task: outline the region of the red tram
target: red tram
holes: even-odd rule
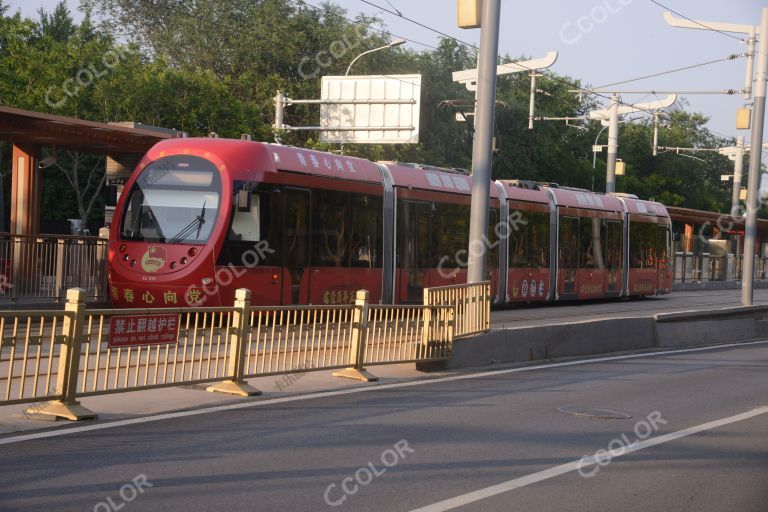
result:
[[[161,141],[146,154],[127,183],[118,203],[110,233],[109,272],[112,303],[121,307],[160,307],[232,304],[236,288],[250,288],[254,305],[351,303],[356,289],[368,289],[374,302],[393,303],[421,302],[423,288],[465,282],[471,177],[455,171],[410,164],[382,163],[274,144],[210,138]],[[602,194],[523,181],[495,181],[492,188],[487,244],[489,276],[496,304],[652,295],[670,292],[670,218],[664,205],[627,196]]]

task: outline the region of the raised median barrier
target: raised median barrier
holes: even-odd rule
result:
[[[338,370],[334,375],[367,381],[376,380],[364,367],[384,364],[445,361],[451,356],[457,310],[474,320],[461,323],[463,333],[476,332],[490,310],[489,283],[481,283],[465,293],[452,286],[450,304],[394,305],[369,304],[367,290],[358,291],[354,305],[251,307],[249,290],[238,289],[233,307],[132,309],[89,309],[85,303],[86,293],[84,289],[69,289],[65,311],[0,311],[0,405],[49,401],[29,409],[28,413],[57,416],[73,420],[96,417],[77,401],[81,397],[172,386],[212,383],[208,390],[246,396],[260,393],[244,380],[251,377],[325,370]]]
[[[453,345],[453,357],[447,361],[421,366],[426,370],[449,369],[480,366],[501,363],[511,363],[567,357],[573,357],[659,348],[672,348],[691,347],[768,339],[768,305],[736,307],[704,311],[691,311],[619,318],[579,321],[542,326],[498,328],[483,334],[456,341]]]

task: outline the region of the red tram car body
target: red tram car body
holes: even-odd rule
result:
[[[212,138],[167,140],[156,145],[145,155],[128,181],[119,200],[110,233],[109,270],[111,301],[119,307],[164,307],[232,304],[236,288],[250,288],[254,305],[336,304],[353,302],[355,289],[368,289],[374,302],[393,303],[421,302],[424,288],[465,282],[472,178],[456,171],[410,164],[384,163],[273,144]],[[670,254],[670,218],[664,206],[655,202],[521,181],[498,181],[492,184],[487,245],[489,277],[495,303],[540,302],[663,294],[671,291]]]

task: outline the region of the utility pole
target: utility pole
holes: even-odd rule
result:
[[[609,194],[615,192],[615,172],[617,156],[618,142],[619,116],[618,112],[619,100],[619,95],[614,93],[611,97],[611,102],[609,112],[608,147],[607,161],[606,192]]]
[[[768,7],[764,7],[762,11],[759,38],[759,51],[757,55],[757,72],[755,78],[755,85],[752,122],[751,147],[747,199],[747,216],[745,230],[745,241],[742,280],[742,305],[748,306],[753,304],[753,288],[755,251],[757,228],[757,217],[760,199],[759,193],[761,173],[762,139],[765,114],[766,84],[768,77]]]
[[[743,170],[744,144],[744,137],[740,136],[737,137],[736,146],[734,168],[733,185],[731,211],[731,216],[736,218],[739,214],[740,208],[740,194]]]
[[[747,63],[745,77],[745,84],[743,97],[745,101],[750,101],[753,87],[752,81],[753,77],[755,50],[755,45],[756,37],[755,28],[754,26],[750,28],[748,41],[747,44]]]
[[[615,171],[617,159],[619,116],[634,112],[656,110],[666,108],[674,104],[677,98],[677,94],[672,94],[661,100],[643,103],[619,105],[620,101],[618,93],[614,91],[600,91],[601,92],[611,92],[611,103],[608,109],[597,110],[589,112],[587,118],[591,120],[596,120],[607,121],[609,130],[608,139],[608,148],[606,182],[606,193],[611,193],[615,192]]]
[[[468,283],[484,282],[487,277],[486,245],[489,211],[491,176],[493,132],[495,109],[498,47],[500,16],[500,0],[484,0],[481,21],[481,36],[477,88],[477,110],[472,157],[472,173],[473,179],[471,201],[468,268]]]
[[[745,241],[742,280],[742,305],[747,306],[753,304],[754,261],[757,225],[757,215],[759,207],[759,193],[761,162],[762,138],[765,110],[766,76],[768,72],[768,8],[762,8],[759,31],[754,25],[736,24],[675,18],[670,12],[664,12],[664,19],[669,25],[681,28],[714,30],[748,35],[748,57],[745,78],[744,100],[749,100],[752,89],[752,67],[757,56],[757,73],[755,77],[755,87],[752,120],[751,149],[747,199],[747,216],[745,230]],[[759,52],[755,53],[755,37],[759,33]]]
[[[528,129],[532,131],[534,123],[535,107],[536,79],[536,72],[534,69],[530,74],[531,81],[530,90],[529,116],[529,122]]]

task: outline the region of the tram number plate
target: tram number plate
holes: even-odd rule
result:
[[[177,344],[178,325],[178,314],[162,314],[156,315],[116,316],[111,319],[109,333],[109,346],[113,348],[163,344]]]

